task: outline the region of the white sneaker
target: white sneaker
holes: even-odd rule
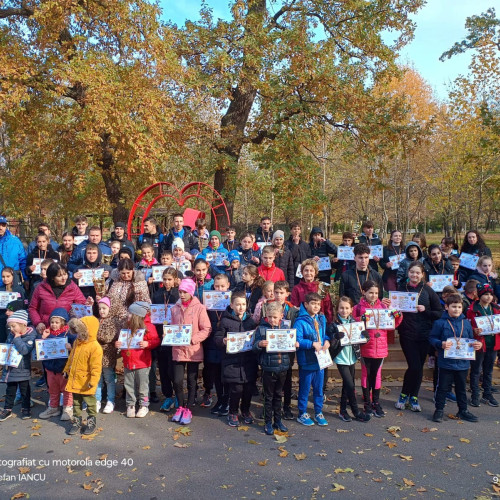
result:
[[[60,419],[62,421],[68,421],[72,420],[73,416],[73,407],[71,406],[66,406],[68,407],[63,407],[63,410]]]
[[[126,414],[127,418],[134,418],[136,417],[135,406],[130,406],[126,408],[128,409],[127,410]]]
[[[149,411],[148,407],[147,407],[144,406],[140,407],[135,416],[137,417],[135,418],[141,418],[145,417],[148,413]]]
[[[100,401],[96,401],[96,411],[98,414],[101,408],[101,403]]]
[[[115,406],[113,402],[108,401],[103,410],[104,415],[105,414],[109,414],[113,412],[114,410],[114,406]]]
[[[39,418],[44,419],[48,419],[52,417],[59,416],[61,412],[60,407],[48,407],[45,411],[39,414]]]

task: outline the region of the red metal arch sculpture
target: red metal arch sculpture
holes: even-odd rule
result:
[[[180,191],[174,184],[167,182],[158,182],[143,190],[136,199],[132,207],[129,215],[127,227],[129,238],[138,236],[143,233],[144,225],[144,219],[147,218],[153,207],[158,201],[165,198],[169,198],[176,202],[181,209],[190,200],[194,200],[197,202],[203,202],[204,208],[210,208],[212,215],[212,223],[215,223],[215,229],[219,230],[219,224],[217,212],[222,206],[227,221],[230,223],[230,217],[225,203],[221,195],[211,186],[205,183],[199,182],[192,182],[187,184]],[[136,221],[135,227],[134,220]]]

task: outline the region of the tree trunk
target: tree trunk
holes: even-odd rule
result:
[[[219,149],[219,160],[214,179],[214,189],[220,193],[224,199],[230,217],[232,220],[237,188],[238,163],[244,142],[245,129],[257,92],[252,82],[252,78],[258,78],[262,59],[254,53],[249,54],[244,50],[244,59],[241,70],[242,77],[237,86],[232,89],[231,101],[226,113],[221,120],[221,133],[222,145]],[[252,0],[249,4],[246,20],[244,38],[251,38],[253,34],[261,33],[266,17],[266,0]],[[216,211],[216,216],[226,224],[223,207],[219,207]]]
[[[98,163],[101,168],[101,173],[105,186],[107,196],[112,208],[112,214],[114,223],[121,222],[127,223],[129,212],[124,203],[125,201],[121,186],[121,179],[115,165],[113,151],[109,143],[110,138],[110,134],[101,134],[101,158]]]

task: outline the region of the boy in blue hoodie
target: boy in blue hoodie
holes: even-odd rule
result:
[[[330,340],[326,333],[326,320],[324,315],[320,313],[321,307],[321,297],[316,293],[310,293],[305,296],[305,301],[301,304],[299,314],[294,324],[296,331],[296,338],[299,345],[297,353],[297,359],[299,366],[299,383],[298,406],[299,413],[297,421],[305,426],[312,426],[315,422],[321,426],[329,425],[322,413],[324,370],[320,369],[315,351],[328,350],[330,346]],[[308,396],[312,385],[315,417],[313,422],[307,411]]]
[[[462,300],[459,294],[449,296],[446,300],[445,311],[440,319],[434,322],[429,341],[438,350],[438,379],[435,397],[435,411],[433,417],[433,422],[442,422],[443,418],[446,396],[454,382],[458,409],[457,418],[471,422],[477,422],[478,418],[467,410],[466,378],[470,368],[470,361],[465,359],[444,358],[444,350],[452,347],[453,337],[458,342],[462,339],[474,339],[471,323],[462,315]],[[481,342],[475,341],[473,345],[475,351],[482,348]]]

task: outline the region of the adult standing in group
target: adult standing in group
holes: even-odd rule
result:
[[[56,241],[51,238],[51,232],[49,226],[45,222],[41,222],[38,226],[38,235],[42,234],[42,233],[46,235],[49,240],[49,244],[54,251],[57,251],[58,245]],[[31,242],[29,244],[27,250],[28,255],[36,249],[37,245],[37,237]]]
[[[63,243],[55,250],[59,251],[61,263],[67,266],[68,263],[73,253],[77,246],[74,242],[74,235],[70,232],[65,232],[62,237]]]
[[[64,308],[69,314],[72,304],[91,304],[85,298],[79,287],[70,279],[67,270],[65,266],[58,262],[54,262],[48,267],[46,279],[38,286],[35,289],[28,309],[30,318],[38,333],[42,333],[49,325],[49,317],[53,310],[57,308]]]
[[[256,235],[256,243],[265,243],[268,245],[272,245],[272,238],[273,232],[271,226],[271,219],[267,216],[262,217],[260,222],[260,226],[257,230]]]
[[[26,259],[26,253],[23,245],[20,239],[12,234],[7,228],[8,224],[7,218],[4,216],[0,216],[0,286],[4,284],[1,278],[1,270],[6,267],[12,268],[15,272],[14,285],[21,285],[23,282],[25,277]]]
[[[162,249],[171,251],[173,242],[175,238],[179,238],[183,240],[185,252],[191,253],[194,250],[201,250],[198,245],[197,239],[192,232],[190,227],[184,225],[184,219],[183,214],[177,213],[173,215],[173,227],[169,231],[164,241]]]
[[[296,276],[296,273],[299,265],[304,261],[312,257],[311,248],[309,244],[301,238],[301,228],[299,222],[293,222],[290,226],[290,235],[288,240],[286,240],[285,245],[291,252],[294,266],[294,285],[298,284],[301,278]]]
[[[75,225],[72,229],[72,233],[74,237],[74,242],[77,246],[84,240],[88,239],[89,232],[88,223],[87,217],[83,215],[78,215],[74,220]]]
[[[388,243],[383,250],[383,257],[379,263],[383,271],[382,278],[384,285],[384,289],[387,291],[397,291],[397,269],[399,266],[399,262],[390,259],[396,257],[401,261],[405,256],[403,240],[403,233],[399,230],[393,230],[390,234]]]
[[[492,256],[491,251],[485,242],[482,236],[478,231],[474,230],[469,230],[466,234],[463,241],[462,245],[460,249],[460,254],[465,253],[479,257],[486,255],[490,257]],[[471,269],[460,266],[460,270],[462,271],[463,275],[463,281],[467,281],[470,275],[474,273],[476,269]]]
[[[403,385],[399,399],[395,406],[399,409],[407,408],[419,413],[421,409],[418,399],[419,392],[423,376],[423,368],[429,349],[429,335],[434,321],[440,318],[442,314],[442,308],[439,297],[434,290],[425,283],[425,270],[422,262],[416,261],[410,264],[408,271],[408,282],[400,285],[398,291],[417,294],[417,312],[405,312],[401,323],[398,328],[401,347],[407,362],[408,367],[404,375]]]
[[[365,244],[369,247],[382,245],[382,241],[377,234],[374,234],[374,226],[373,222],[369,221],[365,221],[362,225],[362,234],[358,238],[358,242]],[[378,271],[378,264],[380,260],[379,256],[372,259],[370,259],[370,267],[376,271]]]
[[[103,255],[111,255],[111,251],[110,247],[106,242],[102,241],[102,232],[99,226],[92,226],[89,231],[88,239],[81,242],[73,252],[68,264],[68,271],[73,272],[85,264],[84,257],[85,259],[85,253],[88,243],[92,243],[96,244]]]
[[[309,243],[313,260],[319,261],[322,258],[328,257],[332,254],[335,258],[337,254],[337,246],[329,240],[325,238],[322,229],[319,227],[313,227],[310,233]],[[319,270],[319,280],[329,284],[332,271],[331,268],[327,270]]]
[[[111,236],[107,243],[109,245],[114,241],[120,242],[122,248],[125,247],[129,248],[134,254],[135,248],[133,243],[128,237],[126,230],[127,226],[124,222],[117,222],[114,227],[114,231],[111,232]]]

